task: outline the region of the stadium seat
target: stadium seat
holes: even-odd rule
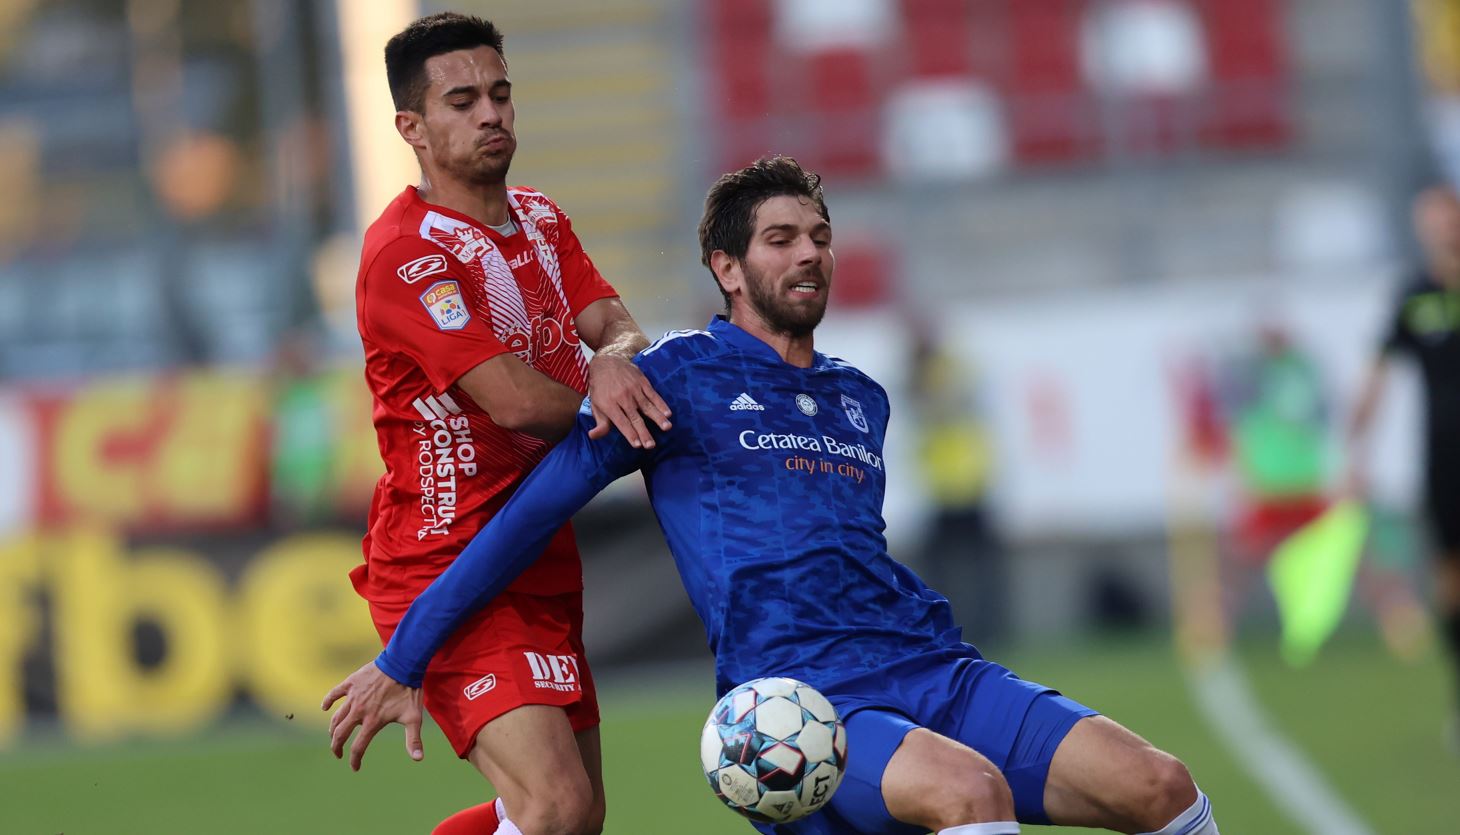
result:
[[[867,50],[839,47],[819,51],[805,56],[806,84],[803,101],[791,103],[796,112],[814,114],[809,132],[814,136],[815,162],[825,173],[840,175],[866,175],[878,169],[878,146],[882,92],[873,65],[873,56]]]
[[[1281,4],[1274,0],[1223,0],[1200,4],[1207,36],[1213,94],[1200,131],[1200,137],[1204,144],[1232,148],[1257,148],[1284,145],[1290,137],[1290,125],[1285,88],[1287,72]]]
[[[880,246],[868,239],[859,239],[836,245],[836,269],[832,292],[836,309],[842,311],[880,306],[890,301],[893,296],[892,290],[895,277],[890,273],[892,260]]]
[[[1066,0],[1019,0],[1008,4],[1009,41],[1012,52],[1008,97],[1015,156],[1022,163],[1035,164],[1091,158],[1099,149],[1096,114],[1082,80],[1079,62],[1079,6]]]
[[[901,7],[905,37],[902,52],[908,64],[908,72],[915,77],[964,77],[974,73],[972,20],[974,7],[966,0],[902,0]]]

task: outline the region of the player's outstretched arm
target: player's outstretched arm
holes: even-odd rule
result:
[[[548,542],[570,517],[612,481],[636,469],[648,460],[648,452],[633,448],[617,433],[597,442],[587,437],[593,417],[586,402],[572,431],[529,476],[507,504],[434,582],[415,599],[383,652],[375,662],[379,668],[402,685],[419,686],[428,663],[438,648],[463,621],[496,596],[539,557]]]
[[[379,730],[395,721],[405,725],[407,751],[413,759],[421,759],[421,684],[427,665],[439,647],[463,621],[502,591],[539,556],[550,539],[572,515],[610,482],[638,467],[645,453],[630,447],[625,439],[617,435],[596,443],[587,437],[592,418],[585,403],[572,432],[536,467],[513,497],[440,576],[413,602],[385,650],[373,661],[356,671],[326,694],[321,708],[327,710],[342,697],[346,702],[331,719],[331,749],[338,758],[355,727],[361,728],[350,748],[352,769],[358,770],[367,747]]]
[[[405,727],[405,742],[408,755],[415,761],[422,761],[424,754],[421,740],[422,696],[420,689],[405,686],[390,678],[372,662],[363,666],[333,688],[324,698],[321,706],[326,712],[342,697],[346,702],[330,719],[331,749],[337,759],[343,757],[343,747],[357,725],[360,731],[350,749],[350,763],[352,770],[359,771],[365,751],[375,735],[388,724],[396,721]]]
[[[595,423],[589,434],[590,438],[599,439],[616,427],[634,448],[652,449],[655,445],[650,423],[667,432],[671,429],[670,409],[632,360],[649,342],[620,299],[612,297],[597,300],[585,308],[574,321],[583,340],[595,353],[589,368],[589,398]]]

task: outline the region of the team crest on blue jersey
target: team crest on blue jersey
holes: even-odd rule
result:
[[[808,416],[815,416],[819,410],[818,406],[813,398],[806,394],[802,393],[797,395],[795,402],[799,410],[804,414]]]
[[[865,433],[871,431],[860,402],[843,394],[841,398],[841,404],[851,424],[857,429]]]

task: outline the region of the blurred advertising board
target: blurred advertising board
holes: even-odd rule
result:
[[[380,649],[364,606],[344,576],[360,559],[358,536],[332,533],[207,537],[141,544],[97,530],[77,529],[13,537],[0,546],[0,669],[0,746],[32,721],[55,719],[69,736],[80,741],[104,741],[138,735],[183,734],[208,725],[243,700],[281,721],[321,722],[318,701],[329,687]]]
[[[353,370],[282,381],[251,374],[210,371],[151,377],[103,378],[64,388],[21,390],[0,400],[0,423],[7,448],[0,492],[0,531],[98,526],[126,531],[228,530],[260,525],[282,514],[321,518],[362,511],[381,468],[369,416],[369,397]]]
[[[138,733],[184,732],[206,724],[243,700],[279,717],[316,718],[310,708],[333,682],[378,650],[378,641],[345,573],[360,560],[360,529],[380,466],[366,393],[355,368],[290,379],[224,370],[90,380],[70,386],[10,390],[0,398],[0,670],[0,745],[32,720],[54,719],[75,739],[98,740]]]

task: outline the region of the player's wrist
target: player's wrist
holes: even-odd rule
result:
[[[632,362],[633,357],[637,354],[637,350],[632,350],[628,344],[614,344],[604,346],[594,353],[593,359],[590,363],[590,371],[594,363],[605,361],[611,361]]]
[[[410,688],[417,689],[421,686],[420,676],[414,676],[399,666],[389,657],[388,650],[384,650],[375,658],[375,664],[378,669],[393,680],[402,685]]]

